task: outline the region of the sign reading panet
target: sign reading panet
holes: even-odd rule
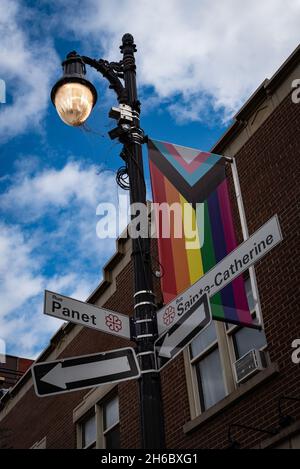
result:
[[[128,316],[83,302],[46,290],[45,293],[44,310],[44,314],[94,329],[128,339],[130,339],[130,324]]]

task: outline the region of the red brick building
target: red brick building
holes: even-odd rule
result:
[[[0,360],[0,393],[9,389],[13,387],[24,373],[29,369],[33,362],[34,361],[23,358],[9,355],[6,355],[3,364]]]
[[[167,449],[227,448],[234,440],[243,448],[300,448],[300,367],[292,361],[292,342],[300,336],[300,319],[299,296],[300,266],[299,217],[300,105],[292,100],[292,82],[300,77],[300,48],[298,48],[272,78],[264,82],[236,115],[233,125],[213,148],[213,152],[235,157],[238,169],[250,235],[274,215],[278,214],[284,241],[255,265],[260,304],[253,303],[249,281],[247,287],[250,308],[260,307],[264,321],[264,332],[214,323],[161,372],[162,394]],[[45,398],[36,398],[30,372],[27,372],[1,401],[0,426],[9,432],[2,444],[14,448],[63,448],[104,447],[140,448],[140,434],[138,384],[134,381]],[[117,252],[104,268],[104,280],[87,301],[127,314],[132,315],[132,297],[133,275],[131,259],[131,242],[121,238],[117,243]],[[128,341],[68,323],[59,330],[38,360],[44,361],[114,349],[128,345]],[[237,385],[233,363],[252,349],[263,350],[267,359],[267,366],[244,383]],[[154,290],[159,304],[161,300],[158,280]]]

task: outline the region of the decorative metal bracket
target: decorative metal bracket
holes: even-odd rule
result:
[[[86,56],[81,56],[83,62],[88,65],[95,69],[103,75],[110,83],[109,88],[114,90],[116,92],[118,100],[120,104],[128,104],[128,96],[127,91],[121,81],[121,78],[124,78],[123,69],[123,62],[111,62],[111,63],[106,60],[102,59],[96,60],[97,59],[92,59]]]

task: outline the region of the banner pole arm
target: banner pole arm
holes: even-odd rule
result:
[[[237,167],[235,158],[231,157],[225,157],[231,160],[232,171],[235,193],[237,201],[239,214],[242,228],[243,240],[246,241],[249,237],[249,233],[245,211],[241,190]],[[250,280],[254,301],[256,309],[256,313],[258,317],[259,325],[264,330],[264,324],[261,309],[255,269],[252,265],[249,269]]]

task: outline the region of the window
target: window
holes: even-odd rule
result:
[[[199,397],[201,412],[202,412],[208,409],[226,396],[226,391],[221,363],[215,323],[213,321],[210,326],[201,333],[192,343],[190,347],[191,360],[193,371],[196,376],[198,385]]]
[[[109,394],[110,395],[94,405],[84,417],[80,419],[78,427],[78,444],[81,449],[105,449],[116,449],[120,448],[119,416],[119,403],[118,396]]]
[[[85,419],[81,425],[82,444],[82,448],[87,449],[92,449],[96,448],[97,431],[96,430],[96,415],[94,414]]]
[[[266,337],[264,331],[254,329],[246,328],[242,328],[238,326],[227,327],[227,331],[229,338],[231,338],[235,356],[235,360],[237,360],[246,354],[251,350],[256,349],[260,350],[266,347],[267,343]],[[251,285],[250,278],[245,279],[245,287],[248,301],[248,305],[253,317],[255,323],[256,312],[255,303],[253,296]]]
[[[255,349],[262,350],[266,345],[266,337],[264,331],[261,331],[253,329],[246,328],[242,328],[235,332],[232,336],[236,358],[237,360],[246,354],[251,350]]]
[[[103,424],[105,444],[105,448],[110,449],[115,449],[120,448],[120,443],[119,420],[119,407],[118,396],[117,396],[111,400],[103,405]]]
[[[226,394],[225,389],[221,366],[220,357],[218,349],[215,349],[208,355],[198,362],[196,366],[199,383],[199,388],[201,391],[200,397],[202,410],[206,410],[224,398]]]
[[[192,418],[193,418],[209,409],[223,399],[238,387],[234,373],[233,364],[240,358],[251,350],[256,349],[260,350],[265,349],[267,345],[266,338],[264,331],[213,321],[210,326],[201,332],[193,341],[188,350],[185,351],[185,360],[187,373],[188,391]],[[253,297],[250,279],[245,279],[245,286],[249,308],[255,322],[259,305]]]

